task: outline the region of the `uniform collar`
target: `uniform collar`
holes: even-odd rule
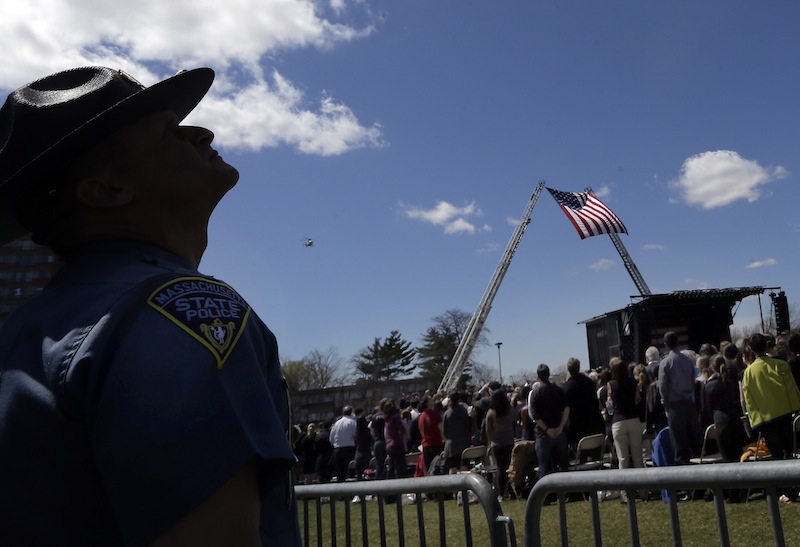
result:
[[[167,250],[151,244],[130,240],[107,240],[87,244],[65,258],[63,266],[47,287],[53,287],[65,282],[93,283],[124,282],[131,282],[149,275],[145,272],[175,272],[180,275],[197,275],[197,270],[184,259]]]
[[[119,239],[94,242],[86,244],[66,259],[66,263],[88,260],[106,260],[123,256],[143,262],[168,268],[193,269],[189,262],[170,251],[153,244],[134,240]]]

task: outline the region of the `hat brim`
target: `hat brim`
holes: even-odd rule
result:
[[[46,179],[63,169],[66,164],[108,136],[147,115],[162,110],[171,110],[181,122],[197,105],[207,93],[214,79],[214,71],[209,68],[199,68],[181,72],[127,97],[94,117],[68,134],[43,152],[5,181],[0,189],[0,246],[5,244],[31,231],[18,223],[13,212],[14,200],[11,196],[18,195],[22,186],[46,184]]]

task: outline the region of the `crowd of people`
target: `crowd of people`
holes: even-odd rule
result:
[[[462,461],[462,451],[471,446],[487,446],[493,461],[493,482],[499,499],[508,494],[509,471],[514,471],[515,445],[531,444],[535,455],[524,463],[538,468],[534,479],[556,471],[566,471],[576,459],[579,440],[600,433],[608,441],[593,452],[579,454],[583,460],[614,460],[619,468],[644,467],[648,457],[658,466],[687,464],[700,453],[705,428],[714,423],[719,451],[724,462],[741,461],[748,445],[760,437],[774,460],[792,457],[794,442],[791,417],[800,410],[800,334],[781,335],[754,334],[735,343],[703,344],[697,352],[680,348],[677,334],[669,331],[664,337],[662,350],[653,345],[645,351],[642,362],[629,363],[615,356],[606,366],[582,371],[579,359],[571,358],[566,362],[567,378],[562,382],[553,382],[548,365],[538,365],[535,381],[513,386],[492,382],[481,387],[442,393],[428,392],[403,395],[399,400],[384,399],[370,410],[345,406],[339,419],[298,427],[295,446],[302,483],[309,484],[348,479],[389,478],[457,472],[472,469],[472,461]],[[796,500],[797,491],[787,487],[780,498],[788,503]],[[419,453],[418,462],[406,463],[408,453]],[[741,501],[735,492],[725,493],[730,502]],[[637,492],[644,499],[648,492]]]
[[[407,394],[398,401],[387,397],[369,411],[346,405],[337,419],[318,422],[296,427],[294,448],[298,458],[299,481],[304,484],[371,478],[380,479],[443,473],[456,473],[467,468],[470,462],[462,462],[462,452],[470,446],[489,444],[500,469],[507,469],[515,439],[532,437],[532,425],[520,419],[520,404],[525,404],[530,387],[516,388],[509,393],[497,382],[492,382],[477,390],[454,391],[448,394],[427,392]],[[410,453],[420,453],[419,461],[409,465],[405,457]],[[504,473],[498,486],[501,491],[506,487]]]

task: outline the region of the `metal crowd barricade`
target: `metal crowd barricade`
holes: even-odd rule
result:
[[[677,506],[677,492],[682,490],[713,489],[720,545],[726,546],[730,545],[724,499],[723,489],[764,488],[770,515],[774,545],[783,547],[785,543],[776,488],[800,484],[800,461],[792,460],[751,463],[723,463],[703,466],[693,465],[654,468],[556,473],[548,475],[536,483],[527,500],[524,523],[524,546],[529,547],[541,546],[540,525],[543,505],[548,494],[556,493],[558,498],[561,545],[568,545],[565,494],[571,492],[588,492],[590,497],[594,545],[602,546],[598,491],[617,490],[626,490],[630,499],[635,499],[636,492],[642,489],[667,491],[673,545],[682,546],[682,537]],[[636,503],[627,503],[632,546],[640,546]]]
[[[469,493],[473,493],[483,510],[488,526],[490,545],[494,547],[516,546],[516,537],[513,522],[509,517],[504,516],[496,495],[490,484],[482,476],[472,473],[414,478],[359,481],[313,485],[295,486],[301,520],[301,531],[305,547],[310,546],[311,524],[310,505],[314,503],[317,546],[323,546],[323,535],[326,540],[325,546],[335,547],[337,534],[337,520],[342,512],[346,547],[359,543],[358,538],[353,538],[351,512],[359,513],[361,522],[361,545],[368,546],[368,525],[378,523],[381,547],[387,546],[385,517],[395,508],[399,536],[395,542],[394,537],[389,544],[404,547],[406,541],[404,535],[405,526],[402,496],[413,494],[416,518],[414,524],[419,531],[420,547],[426,547],[424,504],[438,504],[438,529],[440,545],[447,545],[448,532],[445,521],[445,502],[443,496],[436,494],[461,493],[465,536],[467,540],[463,544],[469,547],[473,546]],[[369,494],[378,502],[369,504],[371,512],[377,510],[377,519],[368,517],[367,503],[351,504],[351,498],[359,495],[362,499]],[[396,496],[395,504],[390,505],[385,503],[386,496]],[[328,521],[328,530],[324,530],[324,520]],[[423,493],[427,496],[428,501],[422,501]],[[327,504],[329,511],[323,510]]]

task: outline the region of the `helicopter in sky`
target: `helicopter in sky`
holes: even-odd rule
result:
[[[303,245],[304,247],[309,248],[314,246],[314,242],[313,239],[306,237],[304,238],[303,239]]]

